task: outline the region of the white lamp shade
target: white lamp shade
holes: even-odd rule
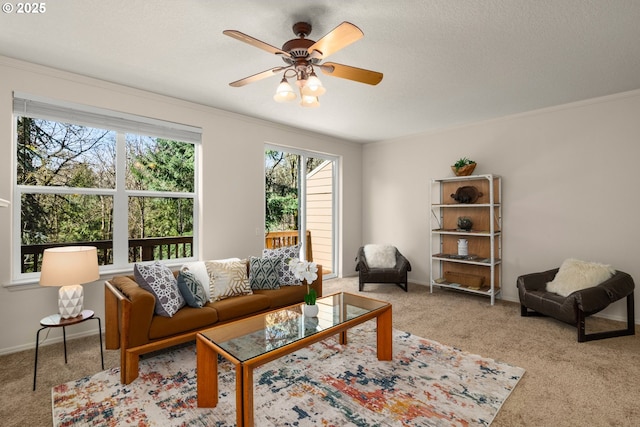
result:
[[[315,97],[323,95],[326,91],[318,77],[313,73],[307,80],[305,84],[302,89],[302,94],[305,96],[310,96]]]
[[[309,108],[319,107],[320,105],[318,98],[314,96],[307,96],[303,95],[300,104],[301,106]]]
[[[297,97],[291,86],[287,81],[287,80],[283,78],[276,91],[276,93],[273,97],[275,101],[280,102],[288,102],[293,100]]]
[[[99,271],[96,247],[78,246],[48,248],[44,252],[40,278],[40,286],[55,286],[78,285],[91,282],[99,279]]]

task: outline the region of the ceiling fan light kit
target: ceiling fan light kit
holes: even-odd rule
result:
[[[283,67],[276,67],[230,83],[234,87],[241,87],[247,84],[272,76],[280,72],[284,71],[282,79],[273,98],[277,102],[290,102],[296,99],[297,95],[287,79],[295,77],[301,99],[300,105],[304,107],[316,107],[320,105],[318,97],[326,93],[326,89],[314,71],[314,66],[319,67],[324,74],[372,85],[378,84],[384,78],[382,73],[335,63],[320,64],[326,57],[362,38],[364,35],[358,27],[348,22],[343,22],[316,42],[305,37],[311,32],[311,24],[300,22],[293,25],[293,31],[298,38],[287,41],[280,49],[238,31],[232,30],[224,30],[223,34],[281,57],[287,65]]]
[[[273,98],[277,102],[289,102],[295,100],[296,94],[284,75],[279,85]]]
[[[320,105],[318,97],[312,96],[302,95],[302,98],[300,104],[302,107],[311,108],[319,107]]]

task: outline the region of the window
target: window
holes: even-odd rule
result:
[[[38,276],[44,250],[50,247],[76,245],[96,246],[102,270],[130,270],[132,262],[194,258],[197,245],[194,241],[196,221],[196,158],[200,129],[140,117],[16,96],[14,100],[15,150],[15,203],[13,280],[30,280]]]

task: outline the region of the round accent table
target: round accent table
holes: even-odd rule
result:
[[[66,327],[78,324],[92,319],[98,321],[98,331],[100,339],[100,349],[102,370],[104,370],[104,363],[102,339],[101,324],[100,318],[94,315],[94,311],[90,310],[83,310],[80,315],[72,318],[64,319],[58,314],[54,314],[41,319],[40,324],[42,327],[37,331],[36,342],[34,372],[33,389],[35,392],[36,386],[37,369],[38,359],[39,337],[40,332],[45,329],[52,328],[62,327],[63,331],[63,338],[65,365],[67,362],[66,332]]]

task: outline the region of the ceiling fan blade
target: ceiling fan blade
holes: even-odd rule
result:
[[[314,51],[318,51],[323,59],[343,48],[362,38],[364,34],[358,27],[351,23],[345,21],[343,22],[312,45],[308,49],[309,54],[313,54]]]
[[[288,67],[276,67],[271,69],[270,69],[236,81],[229,83],[230,86],[235,87],[240,87],[275,75]]]
[[[372,85],[376,85],[383,79],[383,74],[378,72],[331,62],[327,62],[319,66],[324,74],[332,76],[351,80]]]
[[[243,42],[271,53],[278,55],[283,55],[287,57],[291,56],[289,53],[282,50],[243,33],[235,30],[224,30],[223,33],[224,34],[235,39]]]

